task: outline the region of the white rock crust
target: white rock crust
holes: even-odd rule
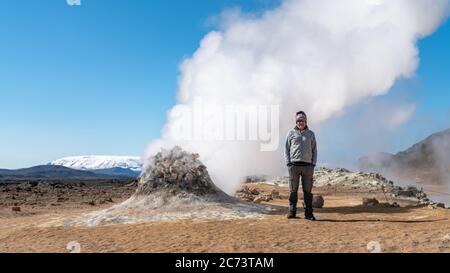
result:
[[[340,190],[368,191],[371,192],[383,192],[394,197],[400,197],[410,199],[416,201],[420,204],[427,204],[432,203],[428,198],[424,191],[413,186],[402,187],[393,185],[395,183],[376,173],[352,172],[343,168],[338,168],[332,169],[324,167],[319,167],[314,174],[314,187],[334,187]],[[276,184],[282,186],[287,186],[289,183],[289,177],[276,177],[264,182],[270,184]]]

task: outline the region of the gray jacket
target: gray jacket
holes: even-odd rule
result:
[[[295,128],[291,129],[287,135],[286,139],[285,150],[285,158],[286,164],[297,162],[303,162],[310,163],[316,166],[317,160],[317,145],[314,132],[306,128],[302,131],[296,126]]]

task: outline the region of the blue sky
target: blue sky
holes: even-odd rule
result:
[[[227,8],[240,7],[245,11],[261,11],[277,4],[278,0],[194,0],[190,1],[170,0],[134,1],[114,0],[82,0],[82,6],[68,6],[65,0],[8,0],[2,2],[0,13],[0,168],[17,168],[41,164],[65,156],[91,154],[141,155],[149,141],[158,137],[165,120],[166,111],[175,103],[179,62],[195,51],[201,39],[213,26],[209,23],[211,18]],[[450,126],[450,95],[448,88],[450,84],[450,23],[445,23],[436,33],[420,42],[421,64],[415,79],[398,83],[389,96],[400,98],[404,96],[418,104],[416,115],[396,136],[407,135],[400,141],[392,141],[387,148],[391,152],[404,148],[430,133]],[[422,123],[418,128],[410,125],[414,123]]]

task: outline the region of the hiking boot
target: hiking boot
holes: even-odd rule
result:
[[[292,213],[290,211],[287,217],[289,219],[296,219],[297,218],[295,213]]]
[[[289,209],[287,218],[290,219],[296,218],[296,206],[292,205],[291,204]]]
[[[316,221],[316,219],[313,213],[313,210],[311,209],[305,209],[305,219],[308,220],[312,221]]]

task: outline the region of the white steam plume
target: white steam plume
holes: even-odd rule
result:
[[[161,147],[170,147],[177,144],[188,150],[200,153],[201,159],[207,166],[215,183],[229,193],[236,189],[245,175],[262,173],[272,175],[282,174],[284,166],[282,147],[287,130],[294,126],[294,112],[305,109],[309,117],[309,124],[312,128],[340,113],[347,107],[355,104],[366,98],[387,93],[397,79],[412,77],[418,65],[417,41],[433,32],[446,17],[448,12],[449,0],[284,0],[280,6],[259,16],[253,16],[237,12],[225,13],[220,30],[207,33],[194,55],[182,63],[177,106],[170,111],[161,138],[148,145],[147,157]],[[196,111],[195,98],[201,98],[205,105],[280,105],[279,123],[280,143],[278,150],[273,152],[261,152],[258,141],[180,141],[176,128],[183,117],[177,114],[181,107]],[[214,115],[203,113],[201,120],[209,120],[214,128]],[[217,127],[223,126],[218,122]]]

